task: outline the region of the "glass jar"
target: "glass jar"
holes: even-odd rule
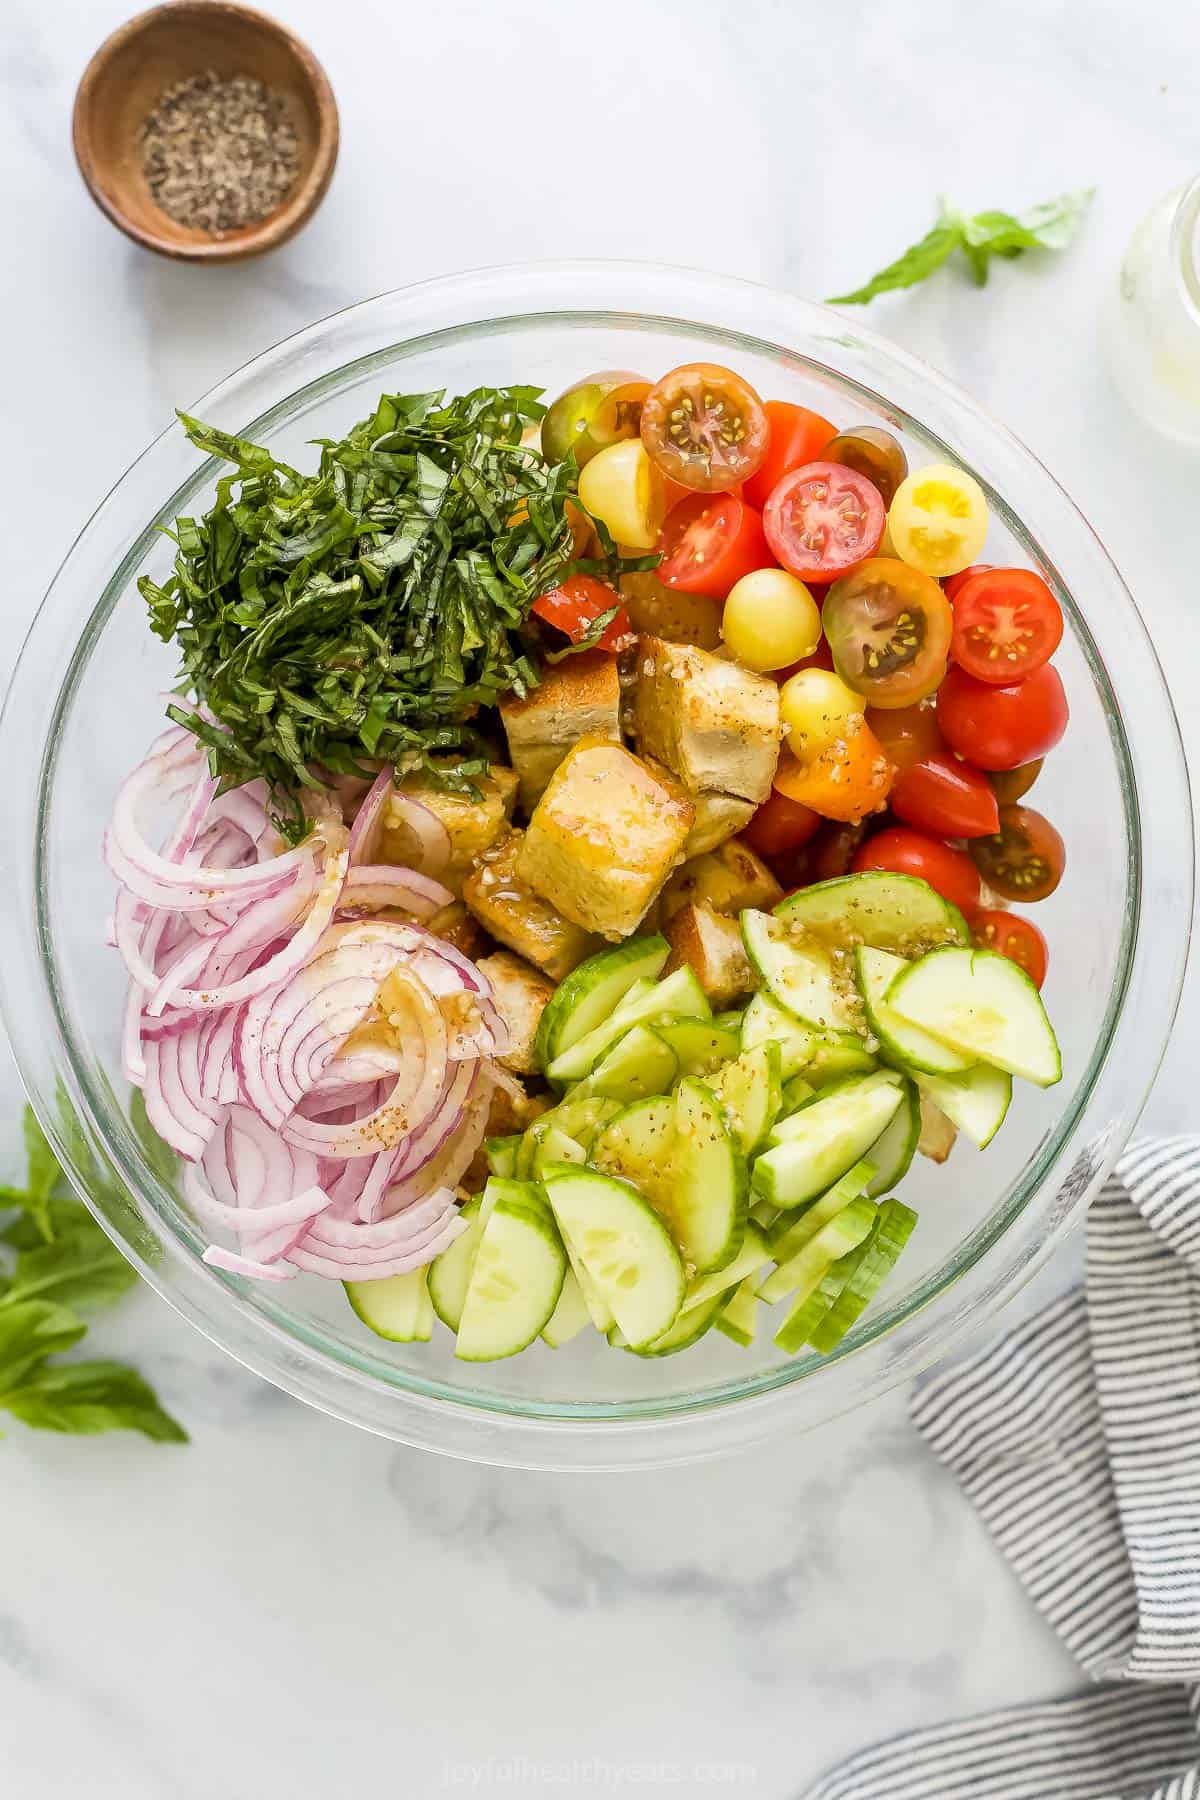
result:
[[[1116,289],[1110,298],[1104,324],[1110,366],[1118,386],[1134,410],[1154,429],[1181,441],[1200,445],[1200,181],[1200,176],[1164,197],[1141,222],[1126,251]]]

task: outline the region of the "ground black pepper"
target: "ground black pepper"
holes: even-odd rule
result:
[[[176,223],[217,236],[260,221],[278,207],[294,184],[299,168],[299,139],[280,96],[252,77],[241,75],[225,78],[210,70],[173,85],[161,95],[140,130],[142,165],[153,199]]]

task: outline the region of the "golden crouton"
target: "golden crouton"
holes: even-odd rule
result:
[[[920,1100],[920,1132],[917,1148],[921,1154],[939,1164],[944,1163],[949,1156],[957,1137],[957,1128],[940,1108],[922,1094]]]
[[[620,744],[620,684],[615,657],[601,652],[574,656],[557,665],[545,665],[539,686],[531,690],[524,699],[508,698],[499,708],[507,736],[510,757],[519,782],[520,805],[530,814],[567,751],[585,735]]]
[[[778,688],[774,680],[692,646],[669,643],[661,639],[644,637],[637,649],[633,712],[635,738],[642,753],[666,764],[692,793],[716,792],[738,796],[757,805],[768,797],[778,761],[781,736]]]
[[[653,771],[622,746],[587,738],[573,748],[555,772],[530,821],[516,864],[520,877],[567,918],[614,941],[633,932],[678,861],[695,817],[691,799],[668,774]]]
[[[782,887],[761,859],[740,839],[731,839],[711,852],[688,861],[669,881],[662,894],[662,915],[667,922],[686,904],[706,904],[719,914],[736,915],[746,908],[769,910],[782,898]]]
[[[748,824],[756,809],[753,803],[733,795],[713,791],[693,795],[696,814],[695,822],[685,845],[685,856],[689,858],[697,857],[718,847],[739,832]]]
[[[509,1042],[505,1053],[497,1059],[505,1068],[519,1075],[531,1075],[541,1072],[533,1049],[542,1012],[554,992],[554,984],[521,958],[507,951],[500,951],[479,960],[478,966],[490,984],[495,1005],[509,1031]]]
[[[426,929],[471,959],[476,960],[487,953],[493,946],[489,935],[468,910],[462,900],[455,900],[435,914],[427,923]]]
[[[665,585],[654,571],[635,571],[622,576],[619,584],[633,628],[636,632],[674,642],[690,643],[706,650],[717,650],[721,643],[722,603],[709,597],[682,593]]]
[[[438,877],[456,894],[461,893],[464,877],[480,855],[499,839],[507,829],[517,795],[517,777],[510,768],[492,764],[486,774],[469,777],[481,797],[477,800],[467,793],[438,787],[426,774],[416,774],[403,778],[399,789],[433,813],[445,827],[450,837],[450,864]],[[404,816],[403,805],[393,798],[387,802],[379,854],[382,861],[402,866],[420,862],[421,844]]]
[[[750,993],[754,985],[753,973],[737,922],[716,912],[706,904],[688,904],[678,910],[669,921],[665,934],[672,951],[663,973],[685,965],[691,967],[715,1010],[722,1010]]]
[[[494,938],[560,982],[571,970],[600,947],[598,941],[575,923],[567,920],[517,876],[517,863],[525,834],[516,830],[488,849],[463,883],[463,898],[468,908]]]

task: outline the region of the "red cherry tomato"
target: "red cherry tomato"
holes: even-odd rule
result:
[[[980,564],[975,564],[956,574],[943,579],[942,586],[948,600],[953,602],[961,588],[975,576],[991,569],[994,565]]]
[[[996,833],[973,841],[970,847],[972,859],[990,887],[1004,899],[1031,902],[1046,898],[1057,888],[1065,869],[1065,847],[1062,837],[1048,819],[1031,807],[1015,804],[1000,807]]]
[[[600,580],[586,575],[574,575],[533,602],[531,610],[540,618],[558,629],[574,642],[582,641],[593,621],[616,605],[619,610],[597,642],[597,648],[615,653],[631,644],[634,638],[628,614],[615,590]]]
[[[823,449],[836,436],[836,427],[820,415],[804,407],[783,401],[768,401],[765,406],[769,429],[767,453],[761,466],[745,485],[745,498],[762,511],[774,488],[784,475],[819,458]]]
[[[1044,935],[1033,922],[1003,910],[983,910],[976,916],[973,926],[974,941],[981,947],[1003,955],[1023,969],[1038,988],[1042,987],[1048,968],[1048,946]]]
[[[887,870],[921,878],[970,919],[979,911],[981,892],[979,874],[966,854],[918,831],[895,827],[886,829],[868,840],[855,855],[851,866],[854,872]]]
[[[906,707],[894,708],[867,708],[866,720],[879,739],[889,759],[901,773],[946,750],[946,744],[938,727],[934,703],[929,699]]]
[[[876,553],[887,517],[879,491],[866,477],[845,466],[817,461],[787,473],[773,490],[764,510],[763,523],[768,542],[780,564],[806,580],[829,581]]]
[[[978,574],[958,588],[953,601],[954,625],[950,654],[955,662],[979,680],[1003,687],[1024,680],[1049,660],[1063,636],[1063,615],[1045,580],[1031,570],[992,568]]]
[[[813,837],[822,824],[821,816],[810,808],[773,789],[767,800],[761,804],[740,836],[767,861],[795,850]]]
[[[755,390],[737,373],[716,364],[695,363],[672,370],[653,386],[642,405],[640,428],[645,449],[663,476],[691,490],[704,492],[725,491],[750,478],[761,466],[767,454],[769,431],[768,416]]]
[[[947,751],[934,752],[899,775],[888,799],[892,811],[908,825],[934,834],[949,837],[974,838],[996,833],[999,828],[999,809],[995,794],[984,774]]]
[[[867,836],[867,823],[845,824],[821,820],[818,830],[808,842],[774,860],[772,870],[786,889],[793,892],[798,888],[845,875],[849,872],[853,858]]]
[[[682,592],[701,594],[723,601],[741,576],[773,563],[758,511],[733,494],[695,494],[679,502],[667,516],[661,539],[662,560],[656,573],[663,584]]]
[[[1052,665],[1045,664],[1019,685],[997,687],[977,680],[958,667],[951,667],[937,693],[937,722],[951,749],[983,770],[1008,770],[1046,755],[1062,738],[1070,715],[1061,680]]]

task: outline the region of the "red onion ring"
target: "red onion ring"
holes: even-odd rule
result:
[[[401,824],[411,835],[417,844],[416,863],[424,874],[437,878],[444,872],[451,860],[452,846],[449,832],[443,822],[431,809],[401,790],[394,790],[388,806],[387,825]]]

